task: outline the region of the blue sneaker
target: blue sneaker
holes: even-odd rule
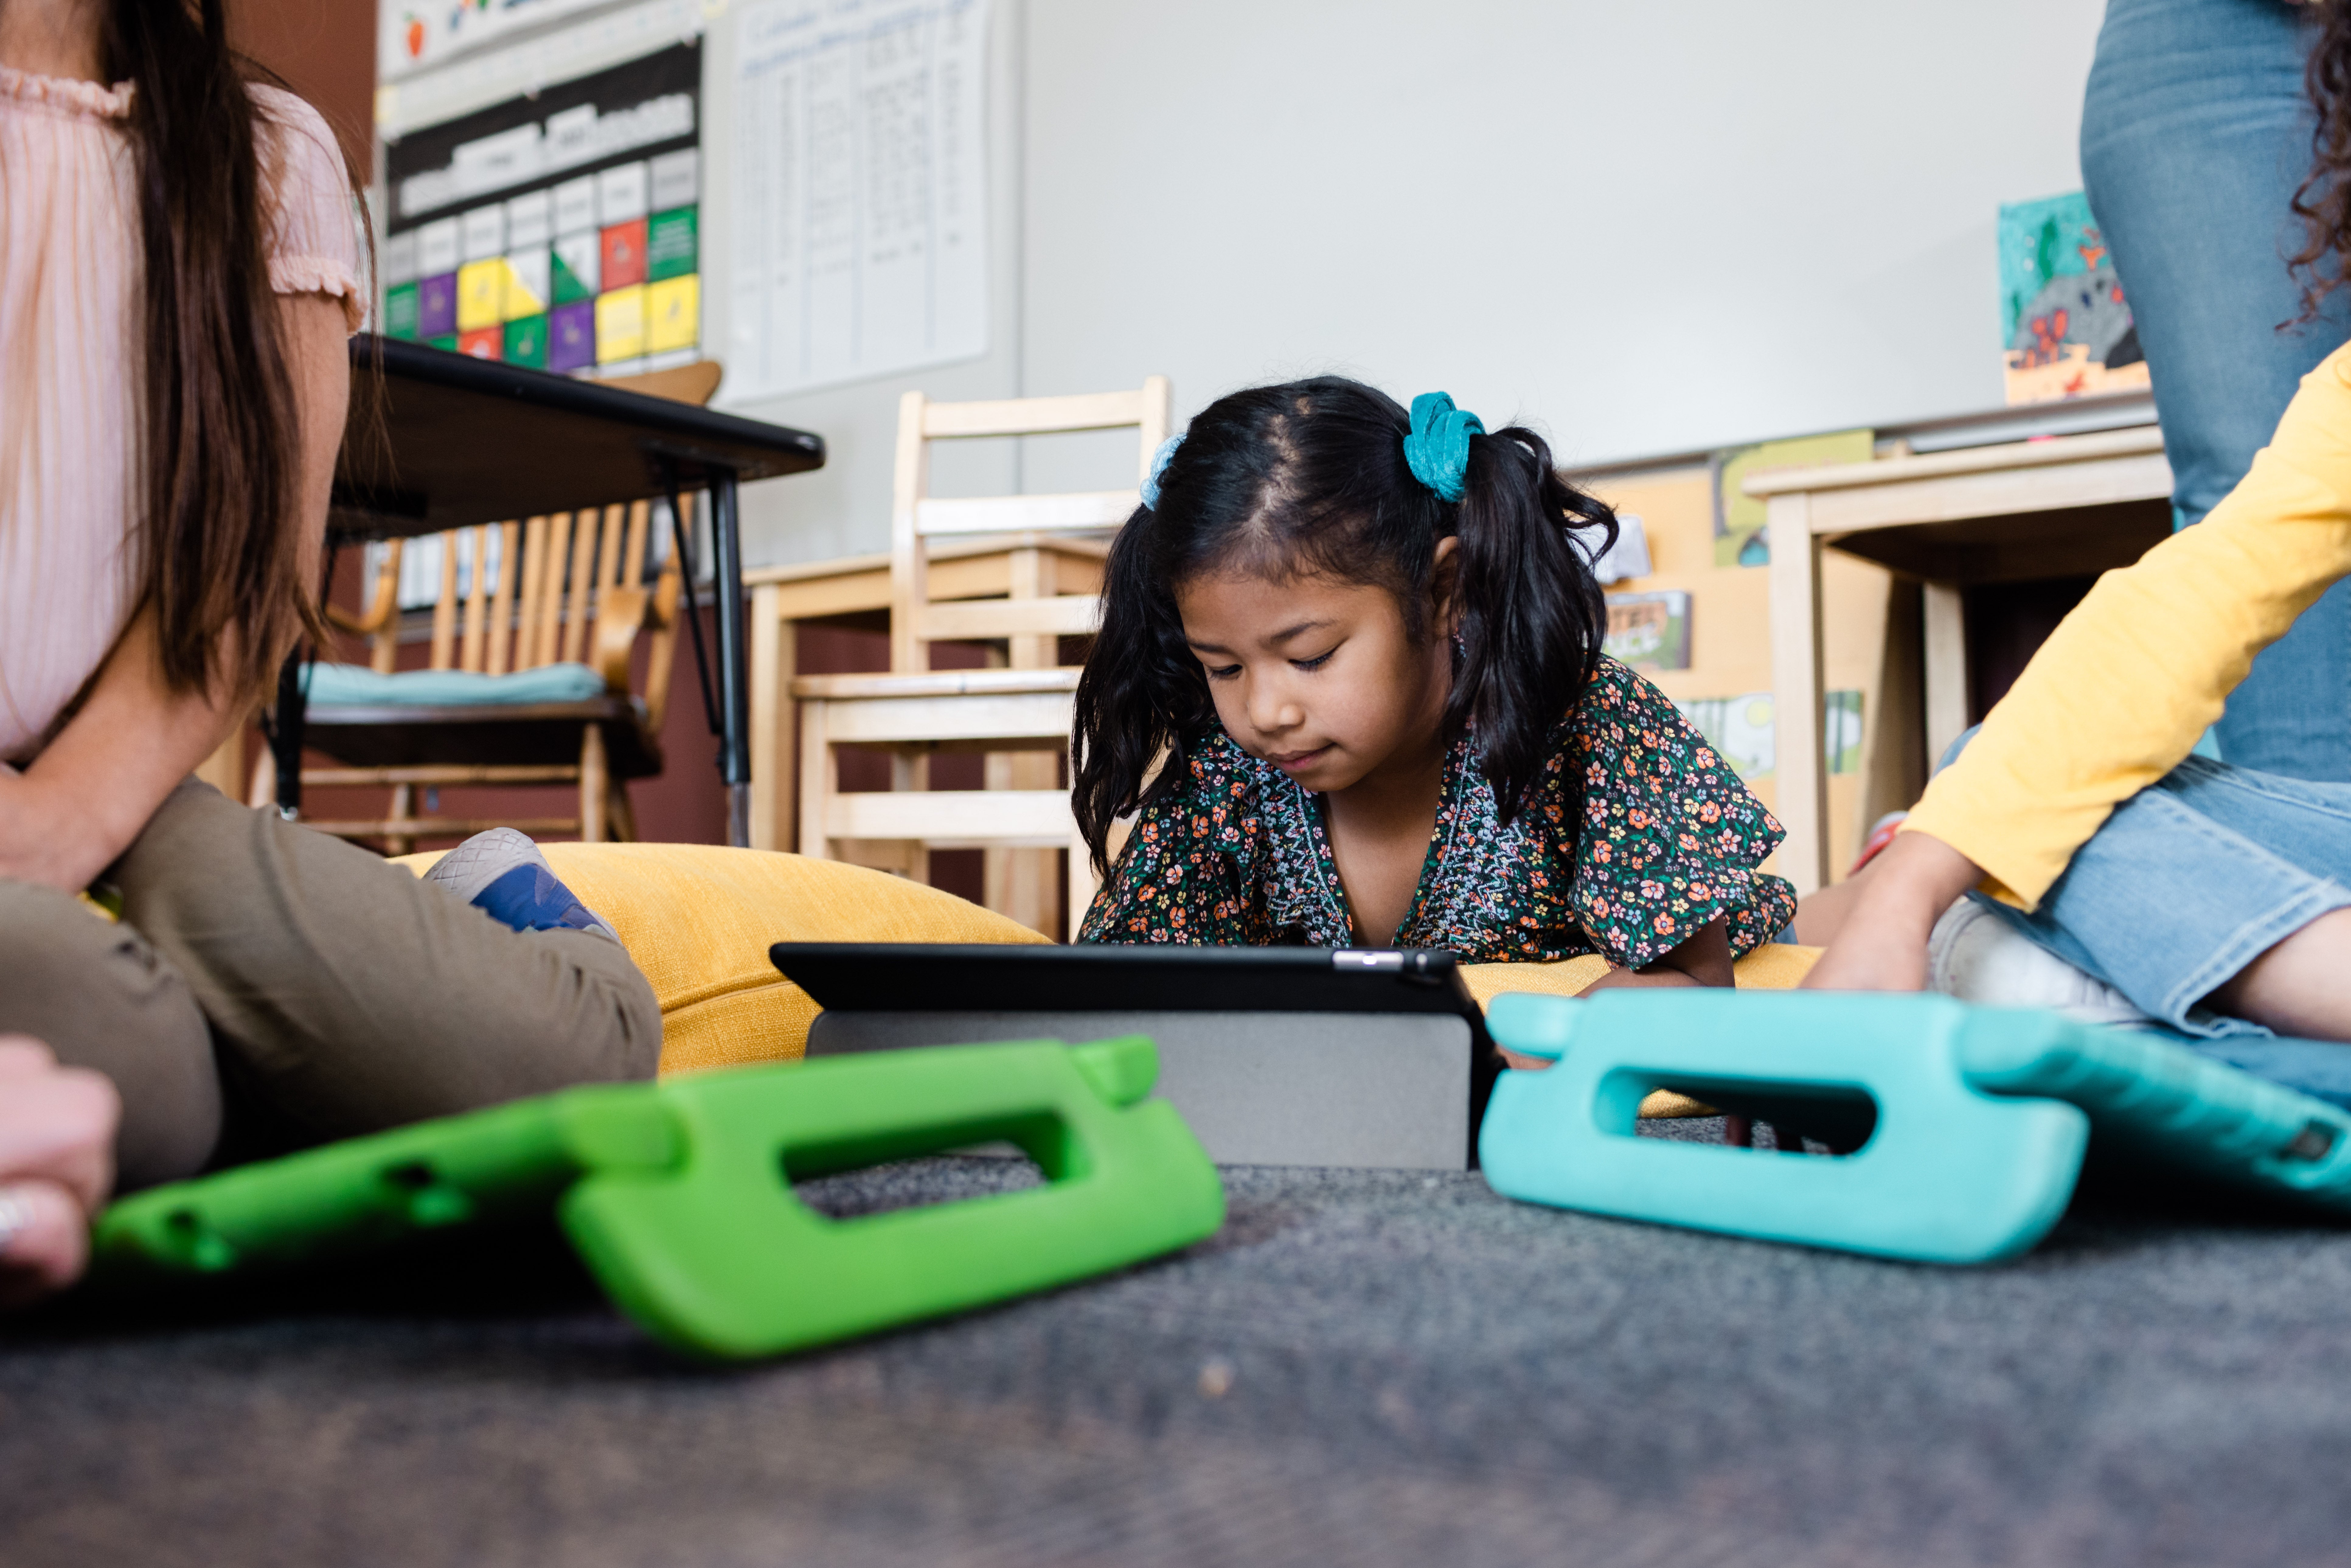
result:
[[[618,943],[618,935],[557,879],[534,841],[517,830],[502,826],[475,835],[445,854],[423,877],[517,932],[557,929],[575,929],[594,932]]]

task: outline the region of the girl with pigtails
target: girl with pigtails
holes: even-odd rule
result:
[[[1796,908],[1790,883],[1755,870],[1782,834],[1729,765],[1653,686],[1601,651],[1606,605],[1590,564],[1616,536],[1611,510],[1559,478],[1541,437],[1517,425],[1490,434],[1441,392],[1416,397],[1409,413],[1374,388],[1329,377],[1236,392],[1209,406],[1163,453],[1108,561],[1102,628],[1078,689],[1074,810],[1105,880],[1080,933],[1086,942],[1439,947],[1469,961],[1547,961],[1598,953],[1613,965],[1601,985],[1731,985],[1733,959],[1781,933]],[[1118,862],[1108,861],[1113,821],[1133,818]]]

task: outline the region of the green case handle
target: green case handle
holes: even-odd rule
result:
[[[894,1051],[821,1060],[780,1073],[699,1075],[663,1087],[684,1133],[683,1157],[664,1166],[602,1166],[561,1198],[564,1228],[618,1304],[653,1334],[684,1349],[726,1358],[776,1354],[997,1301],[1131,1265],[1212,1235],[1223,1222],[1223,1190],[1213,1166],[1172,1105],[1144,1099],[1156,1073],[1156,1048],[1140,1036],[1069,1050],[1054,1042]],[[787,1179],[997,1140],[1020,1145],[1050,1180],[1026,1191],[836,1222],[796,1199]]]
[[[1549,1070],[1504,1071],[1497,1084],[1479,1134],[1482,1172],[1495,1191],[1520,1200],[1751,1237],[1944,1263],[1979,1262],[2017,1255],[2035,1245],[2061,1216],[2081,1170],[2089,1119],[2072,1103],[1992,1094],[1969,1084],[1960,1070],[1967,1040],[1989,1033],[2027,1051],[2079,1031],[2051,1014],[1977,1009],[1932,995],[1688,991],[1609,991],[1589,1000],[1509,993],[1488,1009],[1488,1029],[1506,1049],[1560,1060]],[[1638,1103],[1660,1087],[1717,1103],[1793,1106],[1875,1124],[1858,1150],[1843,1157],[1806,1157],[1635,1135]]]
[[[752,1357],[795,1350],[1068,1283],[1186,1246],[1214,1233],[1223,1222],[1223,1192],[1214,1166],[1171,1105],[1146,1100],[1158,1063],[1150,1040],[1135,1037],[1071,1048],[1050,1041],[900,1051],[704,1074],[656,1085],[594,1086],[365,1137],[133,1196],[107,1209],[93,1239],[98,1276],[215,1274],[372,1246],[417,1231],[554,1207],[563,1228],[614,1301],[650,1333],[685,1352],[716,1357]],[[791,1180],[998,1139],[1019,1145],[1050,1179],[1028,1191],[840,1221],[817,1214],[792,1195]]]

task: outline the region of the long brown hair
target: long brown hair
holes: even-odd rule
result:
[[[109,79],[133,84],[128,117],[143,251],[142,529],[145,598],[157,611],[161,670],[172,690],[221,686],[239,696],[261,690],[297,635],[325,636],[305,571],[298,517],[300,430],[288,357],[267,267],[268,224],[251,66],[229,48],[222,0],[110,0],[102,41]]]
[[[2302,282],[2302,309],[2296,322],[2314,320],[2328,295],[2346,285],[2345,260],[2351,253],[2351,5],[2331,4],[2312,7],[2323,19],[2305,67],[2305,89],[2315,112],[2312,167],[2293,198],[2292,210],[2304,225],[2304,245],[2288,262]]]

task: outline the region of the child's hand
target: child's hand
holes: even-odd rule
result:
[[[1823,989],[1916,991],[1926,987],[1928,942],[1935,923],[1952,903],[1982,878],[1981,868],[1943,841],[1923,832],[1905,831],[1872,863],[1862,889],[1830,945],[1802,984],[1803,988]]]
[[[1613,967],[1588,988],[1586,992],[1623,988],[1697,987],[1729,988],[1736,985],[1725,920],[1719,916],[1658,959],[1641,969]]]
[[[78,1276],[87,1260],[90,1218],[104,1199],[113,1179],[112,1140],[120,1108],[116,1092],[107,1078],[85,1069],[58,1067],[47,1046],[22,1036],[0,1036],[0,1305],[17,1303],[64,1286]]]

